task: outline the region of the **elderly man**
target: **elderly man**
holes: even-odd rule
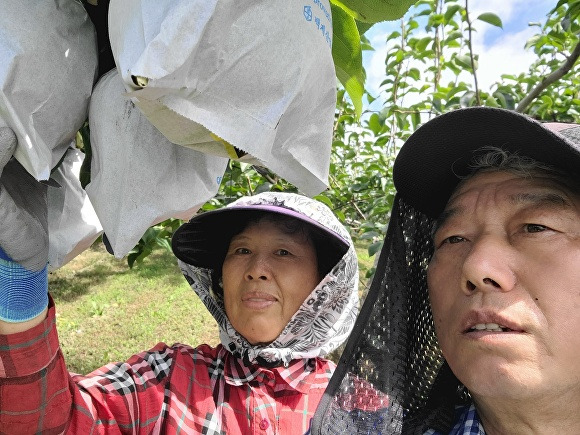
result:
[[[339,421],[344,431],[367,430],[385,433],[452,434],[529,434],[578,433],[580,429],[580,334],[580,208],[580,126],[573,124],[541,124],[522,115],[501,109],[469,108],[442,115],[425,124],[412,135],[400,151],[394,169],[397,197],[373,284],[345,353],[350,356],[341,362],[327,390],[327,396],[317,413],[313,432],[332,432]],[[342,391],[354,388],[351,381],[354,375],[371,380],[375,387],[390,395],[390,406],[377,413],[354,412],[334,398]]]

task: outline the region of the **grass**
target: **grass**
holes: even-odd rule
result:
[[[216,345],[219,341],[217,324],[182,276],[174,256],[165,250],[157,250],[140,265],[130,270],[125,259],[119,260],[107,253],[101,245],[96,245],[82,254],[60,269],[51,273],[49,279],[50,292],[56,303],[58,332],[69,370],[78,373],[87,373],[109,362],[125,360],[133,354],[150,348],[161,341],[171,344],[179,342],[194,346],[204,343]],[[363,293],[366,270],[371,267],[373,259],[369,258],[365,246],[357,248],[361,270],[361,281],[360,292]]]

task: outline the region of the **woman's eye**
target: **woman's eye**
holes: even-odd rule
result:
[[[290,252],[284,249],[279,249],[277,252],[277,254],[281,256],[285,256],[290,255]]]
[[[236,248],[236,250],[234,252],[237,254],[249,254],[250,252],[250,250],[246,248]]]
[[[525,232],[530,233],[535,233],[545,231],[548,227],[544,225],[536,224],[525,224],[524,227]]]

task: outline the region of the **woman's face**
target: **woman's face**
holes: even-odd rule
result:
[[[262,219],[256,223],[252,223],[232,238],[223,265],[222,271],[225,311],[233,327],[253,345],[270,343],[276,339],[307,297],[320,281],[315,248],[311,240],[301,231],[290,234],[279,224],[266,219]]]

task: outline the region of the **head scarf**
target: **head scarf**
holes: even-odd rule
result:
[[[180,260],[179,265],[186,279],[218,323],[221,344],[233,354],[250,364],[277,365],[287,365],[292,359],[323,357],[340,346],[346,339],[352,330],[358,311],[358,262],[352,241],[348,232],[327,206],[320,202],[304,196],[290,193],[268,192],[254,196],[244,197],[233,203],[239,206],[266,205],[281,205],[316,221],[326,228],[339,235],[349,243],[348,251],[319,283],[305,300],[278,337],[272,343],[265,345],[252,345],[233,328],[226,315],[223,302],[212,290],[212,270],[190,265]]]

